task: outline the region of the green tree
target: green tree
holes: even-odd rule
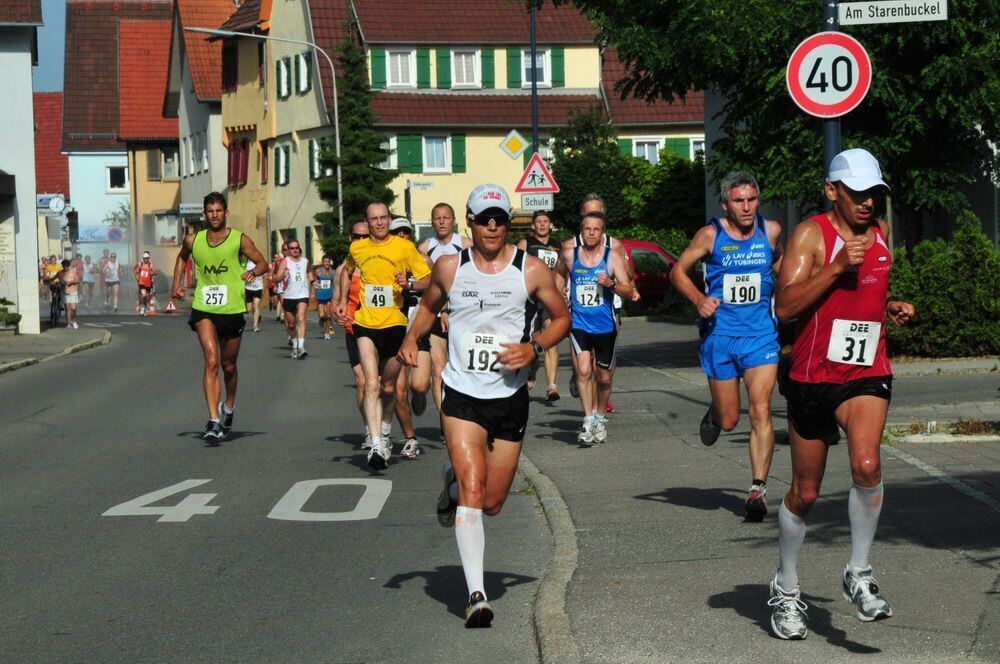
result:
[[[120,228],[128,228],[130,221],[130,203],[127,201],[121,201],[117,208],[106,213],[102,221],[108,226]]]
[[[330,175],[316,181],[316,187],[322,199],[330,205],[331,210],[318,213],[315,217],[323,226],[323,248],[343,258],[345,251],[350,225],[363,216],[367,203],[379,199],[390,205],[396,197],[388,185],[397,176],[397,171],[379,167],[391,155],[383,146],[385,138],[374,130],[376,119],[371,103],[374,96],[369,83],[366,55],[360,44],[356,23],[350,22],[347,27],[348,37],[336,47],[339,52],[337,88],[339,93],[339,109],[344,227],[342,234],[338,226],[336,169],[337,161],[333,136],[324,139],[320,153],[321,167]]]
[[[804,114],[790,100],[783,80],[787,58],[800,40],[822,28],[822,4],[814,0],[644,0],[573,0],[597,24],[600,40],[613,44],[629,67],[629,77],[616,88],[620,94],[667,100],[685,96],[692,89],[719,91],[725,103],[720,118],[723,136],[713,144],[716,154],[709,166],[716,180],[729,170],[746,169],[758,174],[765,194],[769,199],[821,204],[822,120]],[[962,209],[967,201],[958,188],[979,173],[998,174],[1000,160],[989,144],[1000,145],[1000,4],[994,0],[950,0],[948,21],[847,27],[867,49],[873,62],[874,79],[866,101],[842,119],[843,147],[865,147],[878,157],[893,189],[893,208],[905,222],[923,211]]]
[[[680,157],[666,149],[660,152],[658,164],[653,165],[643,159],[630,157],[632,173],[625,195],[630,201],[633,212],[633,222],[657,231],[678,231],[689,239],[706,221],[704,197],[705,164],[700,158],[693,161]]]

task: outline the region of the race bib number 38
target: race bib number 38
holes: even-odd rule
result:
[[[761,273],[751,273],[749,274],[725,274],[723,278],[723,302],[732,305],[741,305],[754,304],[760,302],[761,294]]]
[[[501,371],[503,369],[498,357],[504,349],[500,344],[500,339],[495,335],[487,333],[466,333],[463,337],[463,346],[462,357],[465,370],[477,373],[485,373]]]
[[[375,285],[367,284],[365,287],[365,304],[367,308],[385,308],[393,306],[393,290],[391,285]]]
[[[868,321],[857,321],[834,319],[827,354],[827,359],[834,362],[862,366],[872,366],[878,345],[881,327],[881,323]]]
[[[225,306],[228,302],[227,285],[208,285],[201,288],[202,300],[206,306]]]
[[[583,307],[595,307],[600,306],[604,303],[603,294],[603,288],[595,283],[578,285],[576,289],[576,300],[579,305]]]

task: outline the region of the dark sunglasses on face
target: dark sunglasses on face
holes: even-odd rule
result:
[[[510,224],[510,219],[508,215],[501,213],[480,214],[473,218],[473,223],[479,226],[488,226],[491,221],[495,223],[498,226],[506,226]]]
[[[369,234],[362,234],[352,233],[350,237],[351,237],[352,240],[356,240],[369,238]]]
[[[299,251],[302,249],[298,246],[291,246],[287,248],[291,251]]]

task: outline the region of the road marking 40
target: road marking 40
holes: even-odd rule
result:
[[[268,514],[268,518],[278,520],[328,522],[369,520],[378,518],[391,492],[392,480],[368,478],[318,479],[298,482],[289,489]],[[159,515],[158,522],[185,522],[197,515],[210,515],[216,512],[220,506],[208,504],[219,494],[213,493],[188,494],[178,504],[166,506],[150,506],[155,502],[208,483],[211,479],[190,479],[143,495],[115,506],[104,512],[101,516],[152,516]],[[323,486],[361,486],[366,489],[352,510],[341,512],[309,512],[302,509],[316,490]]]

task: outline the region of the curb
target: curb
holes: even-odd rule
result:
[[[936,444],[959,443],[969,443],[973,444],[984,443],[995,443],[1000,442],[1000,436],[994,435],[968,435],[946,434],[913,434],[898,436],[889,434],[888,437],[890,444]]]
[[[535,488],[538,501],[542,507],[554,539],[554,549],[552,561],[543,578],[536,596],[533,614],[536,640],[541,662],[546,663],[581,662],[570,627],[565,604],[567,587],[576,569],[578,556],[577,542],[574,525],[568,508],[554,482],[538,469],[523,452],[520,457],[519,469]]]
[[[112,336],[110,331],[104,330],[102,334],[102,338],[82,343],[67,347],[58,353],[41,358],[38,362],[45,362],[50,360],[67,356],[85,350],[109,344],[111,340]]]
[[[39,362],[38,358],[26,358],[28,359],[18,360],[0,365],[0,374],[9,372],[29,366],[36,364]]]

